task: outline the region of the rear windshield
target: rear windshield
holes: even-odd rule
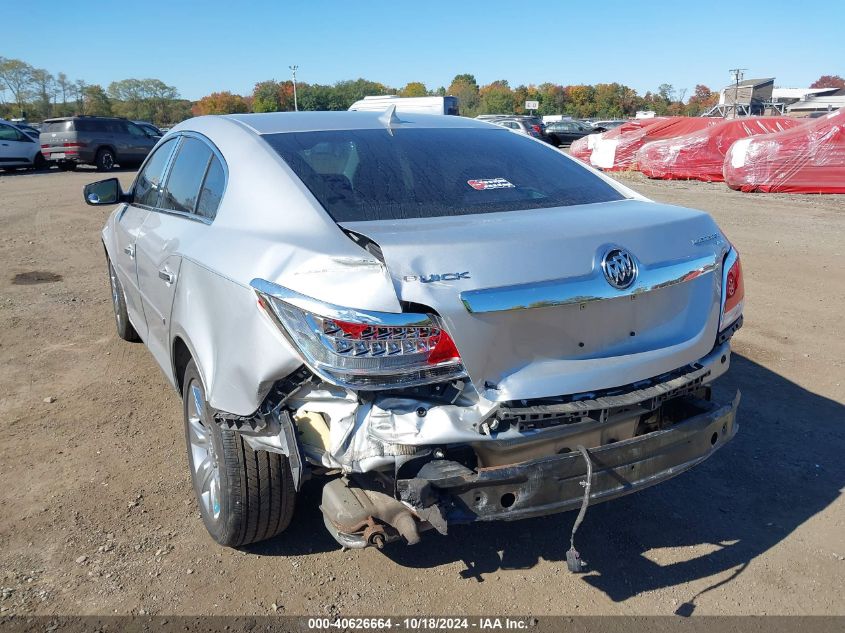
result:
[[[601,179],[554,149],[503,129],[393,129],[374,129],[267,134],[263,137],[300,178],[336,222],[344,222],[467,215],[595,203],[623,199],[622,195]]]
[[[53,133],[70,132],[74,131],[73,120],[65,120],[61,121],[45,121],[41,127],[41,133]]]

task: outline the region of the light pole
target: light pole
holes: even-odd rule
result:
[[[734,76],[735,82],[734,102],[733,105],[734,118],[738,118],[738,106],[737,102],[739,82],[743,79],[745,69],[741,68],[731,69],[729,72]]]
[[[296,72],[298,68],[298,65],[291,65],[289,67],[292,72],[293,78],[294,102],[295,107],[295,111],[298,111],[297,91],[296,78]]]

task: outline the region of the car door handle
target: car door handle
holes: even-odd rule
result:
[[[165,268],[158,271],[158,275],[160,279],[164,281],[168,284],[172,284],[175,280],[175,275],[169,271]]]
[[[124,246],[123,252],[127,255],[132,259],[134,259],[135,255],[135,250],[133,245],[129,245],[125,247]]]

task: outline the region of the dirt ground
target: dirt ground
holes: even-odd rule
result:
[[[648,491],[590,509],[579,535],[579,549],[590,567],[584,576],[569,575],[564,558],[574,513],[516,523],[454,528],[448,538],[430,534],[418,546],[343,552],[324,529],[319,511],[320,483],[307,483],[290,530],[275,540],[240,551],[220,548],[207,536],[198,515],[187,470],[180,403],[143,345],[124,343],[116,337],[99,233],[109,210],[84,206],[80,188],[99,174],[83,172],[0,175],[0,614],[77,614],[491,614],[845,614],[845,458],[845,274],[845,196],[740,195],[719,184],[650,182],[636,175],[623,177],[628,184],[656,200],[705,209],[713,214],[743,255],[747,298],[745,327],[736,335],[732,369],[716,390],[723,398],[741,389],[740,430],[735,440],[696,470]],[[134,173],[122,172],[119,179],[128,186]]]

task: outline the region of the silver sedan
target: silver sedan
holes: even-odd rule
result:
[[[529,517],[563,511],[620,496],[672,477],[705,459],[734,435],[737,401],[712,402],[709,385],[729,368],[731,334],[742,324],[743,280],[738,255],[707,213],[656,204],[544,143],[487,123],[458,117],[402,114],[374,112],[313,112],[214,116],[191,119],[170,130],[149,155],[128,193],[113,178],[86,186],[87,203],[117,206],[102,229],[118,334],[126,340],[142,340],[182,399],[190,469],[204,522],[215,541],[233,547],[275,536],[288,525],[302,481],[329,474],[321,506],[328,530],[346,547],[380,546],[398,538],[414,544],[425,529],[445,532],[450,524]]]

